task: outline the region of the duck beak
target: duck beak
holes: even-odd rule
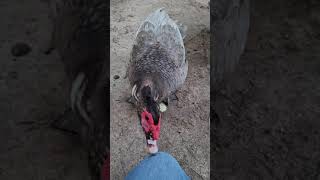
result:
[[[150,154],[154,154],[158,152],[158,149],[157,140],[153,140],[147,139],[147,147],[148,151]]]
[[[153,139],[155,138],[158,138],[159,135],[157,134],[154,138],[154,136],[150,130],[151,130],[150,124],[146,120],[142,119],[142,116],[139,112],[138,114],[140,121],[141,125],[143,128],[144,133],[145,133],[147,148],[148,153],[153,154],[157,153],[158,151],[157,139]],[[145,112],[145,109],[144,110]],[[161,115],[160,116],[161,118]]]
[[[148,153],[153,154],[154,154],[158,152],[158,149],[157,140],[153,140],[151,133],[146,133],[146,137],[147,149]]]

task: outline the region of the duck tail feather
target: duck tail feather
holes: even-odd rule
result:
[[[185,38],[187,34],[187,28],[188,30],[187,26],[178,21],[175,21],[175,22],[177,25],[179,29],[180,33],[182,37],[182,39],[186,39]]]

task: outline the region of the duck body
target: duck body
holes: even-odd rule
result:
[[[141,124],[145,133],[147,141],[147,145],[150,153],[156,153],[158,149],[156,141],[159,140],[161,115],[159,104],[163,101],[167,99],[182,86],[187,76],[188,68],[188,62],[185,57],[185,49],[183,39],[185,36],[186,27],[173,21],[165,11],[164,8],[160,8],[149,15],[141,25],[137,32],[134,44],[132,49],[130,62],[128,68],[128,77],[132,90],[132,97],[134,97],[136,101],[136,105]]]
[[[128,75],[131,87],[137,86],[136,92],[137,97],[141,96],[141,90],[146,85],[150,85],[158,97],[156,102],[160,102],[176,91],[176,90],[182,86],[186,78],[188,70],[188,62],[185,57],[185,49],[183,39],[183,35],[180,31],[179,27],[168,15],[162,7],[148,16],[146,20],[142,24],[137,32],[131,55],[131,60],[128,69]]]

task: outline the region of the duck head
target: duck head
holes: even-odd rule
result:
[[[156,92],[151,86],[147,85],[141,87],[139,91],[133,91],[133,94],[137,101],[138,114],[140,121],[142,127],[145,134],[147,145],[148,151],[153,154],[154,153],[158,152],[158,149],[157,142],[159,138],[160,134],[161,117],[161,113],[157,102],[158,96]]]

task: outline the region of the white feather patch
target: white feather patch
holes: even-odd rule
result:
[[[160,111],[163,112],[167,111],[167,107],[164,103],[160,103],[159,106]]]

